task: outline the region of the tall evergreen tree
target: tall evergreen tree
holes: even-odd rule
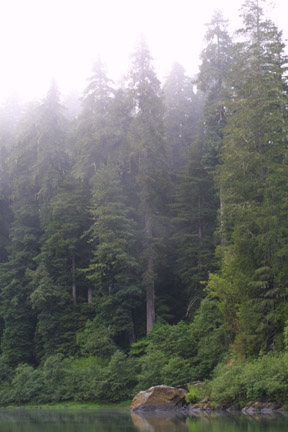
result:
[[[112,86],[112,81],[108,78],[105,66],[100,59],[95,64],[93,68],[93,74],[89,80],[89,83],[84,92],[81,112],[78,118],[78,126],[75,139],[76,140],[75,151],[75,161],[74,172],[77,177],[87,181],[92,178],[97,168],[103,164],[107,163],[111,134],[110,111],[112,102],[114,98],[114,90]]]
[[[178,297],[185,298],[185,312],[195,312],[202,297],[202,288],[201,281],[206,279],[213,255],[213,230],[215,223],[215,203],[212,190],[212,181],[208,176],[202,164],[202,158],[204,153],[202,119],[202,93],[195,94],[192,79],[186,76],[184,69],[181,65],[175,64],[164,86],[166,107],[165,118],[165,128],[170,154],[170,158],[173,174],[174,194],[173,192],[174,238],[173,268],[174,274],[174,286],[177,287]]]
[[[176,273],[180,281],[187,300],[186,308],[187,314],[192,315],[198,308],[203,296],[203,287],[202,282],[206,281],[208,277],[208,272],[213,270],[214,264],[214,256],[215,250],[214,235],[214,231],[216,227],[217,205],[218,204],[211,178],[204,167],[202,162],[203,154],[203,148],[200,137],[192,143],[192,147],[189,153],[185,169],[179,177],[174,206],[174,220],[175,232],[174,236],[176,248]]]
[[[223,144],[223,130],[226,124],[226,101],[229,96],[228,76],[230,73],[233,62],[233,44],[227,29],[227,22],[220,11],[215,11],[211,21],[208,26],[205,38],[206,46],[201,55],[201,63],[197,81],[198,89],[203,92],[205,98],[203,114],[203,149],[202,162],[210,176],[213,182],[217,166],[221,161],[220,151]],[[221,184],[219,184],[218,194],[219,198],[220,216],[222,215],[223,197]],[[225,241],[224,223],[222,218],[220,231],[221,241]]]
[[[129,133],[132,154],[131,159],[131,167],[134,173],[139,196],[139,214],[143,231],[143,252],[142,256],[143,268],[143,284],[146,294],[146,316],[147,332],[151,331],[155,321],[155,291],[156,269],[156,244],[164,233],[164,217],[167,212],[167,197],[169,185],[167,154],[164,136],[164,125],[163,121],[164,111],[163,98],[159,80],[157,78],[152,65],[152,59],[148,48],[143,38],[133,56],[133,61],[128,80],[128,90],[133,102],[133,119]]]
[[[35,270],[36,266],[34,259],[39,253],[42,230],[40,225],[39,206],[37,195],[39,188],[34,173],[34,169],[37,157],[35,133],[37,116],[33,112],[23,126],[22,132],[11,153],[8,166],[10,182],[10,197],[12,201],[13,221],[9,233],[10,241],[9,256],[7,262],[1,265],[1,295],[0,313],[4,323],[4,329],[1,340],[1,348],[3,354],[11,364],[15,365],[21,362],[33,362],[33,336],[36,319],[31,307],[30,298],[30,292],[28,288],[27,269]]]
[[[3,273],[2,298],[3,314],[5,325],[2,341],[3,353],[11,358],[12,362],[16,363],[20,361],[32,361],[33,355],[33,335],[36,324],[36,311],[32,309],[30,297],[34,288],[31,283],[31,273],[37,270],[39,253],[45,240],[45,231],[50,215],[50,202],[68,169],[68,161],[66,149],[66,125],[59,99],[59,93],[56,86],[54,82],[42,104],[33,108],[28,114],[11,155],[9,164],[11,183],[11,191],[12,209],[14,213],[14,221],[10,231],[11,247],[11,252]],[[12,335],[20,333],[16,337]]]
[[[187,160],[187,156],[192,144],[199,132],[199,123],[201,119],[202,111],[202,105],[199,93],[195,94],[192,78],[186,75],[182,65],[175,63],[163,86],[165,101],[165,117],[164,115],[166,137],[170,155],[170,163],[175,174],[182,170]]]
[[[34,168],[34,175],[38,184],[39,190],[37,196],[39,201],[41,216],[44,225],[47,220],[49,201],[55,192],[58,186],[63,180],[70,167],[67,151],[67,133],[68,127],[64,114],[64,110],[60,102],[60,94],[55,81],[53,80],[46,96],[38,110],[38,119],[35,139],[36,143],[37,159]]]
[[[215,11],[205,36],[206,45],[201,55],[201,61],[199,73],[196,81],[198,89],[203,92],[205,96],[204,109],[204,137],[206,152],[204,163],[210,168],[210,171],[215,172],[215,167],[219,162],[218,154],[222,145],[223,135],[223,131],[226,121],[226,112],[225,101],[227,98],[227,77],[230,72],[233,60],[232,49],[232,41],[227,29],[227,22],[220,11]]]
[[[12,202],[10,192],[11,194],[9,176],[9,157],[16,139],[21,113],[21,107],[17,99],[13,98],[8,98],[0,107],[0,263],[6,262],[8,258],[9,232],[13,217],[13,213],[11,207]]]
[[[90,236],[92,244],[93,257],[86,272],[88,278],[94,287],[94,302],[96,306],[97,319],[101,321],[101,325],[110,329],[110,333],[117,339],[122,336],[131,342],[135,342],[135,336],[133,318],[133,312],[138,305],[141,297],[141,291],[139,287],[139,265],[137,261],[137,248],[134,215],[135,210],[130,209],[129,195],[125,194],[125,184],[122,179],[119,170],[113,164],[105,166],[98,170],[93,179],[92,200],[91,214],[93,223],[90,229]]]
[[[243,27],[239,32],[241,38],[235,49],[235,63],[231,78],[231,96],[228,105],[227,123],[222,154],[223,163],[219,168],[218,181],[221,185],[224,199],[223,215],[225,227],[226,241],[218,250],[222,260],[220,277],[212,277],[210,285],[220,297],[227,321],[237,334],[235,345],[242,353],[255,354],[281,345],[281,332],[287,316],[283,302],[287,287],[286,279],[287,267],[287,210],[285,194],[283,186],[287,181],[287,140],[286,135],[287,113],[287,93],[284,75],[287,61],[280,33],[272,22],[264,17],[259,0],[246,1],[243,6]]]
[[[8,253],[9,239],[9,231],[13,218],[13,213],[11,209],[11,203],[9,189],[9,182],[7,168],[7,164],[8,152],[5,146],[0,147],[0,207],[0,263],[7,261],[9,252]]]

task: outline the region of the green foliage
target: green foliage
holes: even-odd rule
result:
[[[107,163],[110,154],[109,150],[111,150],[110,145],[115,142],[115,130],[112,123],[111,114],[112,104],[114,93],[111,80],[108,78],[106,69],[100,58],[95,64],[93,68],[93,75],[90,77],[88,86],[85,90],[82,104],[82,108],[77,125],[76,133],[74,137],[75,141],[75,162],[73,170],[76,177],[85,180],[90,180],[99,166]]]
[[[193,145],[187,156],[187,162],[185,168],[178,181],[179,183],[176,191],[175,202],[173,206],[175,216],[173,220],[176,232],[174,238],[177,252],[176,261],[176,273],[180,280],[189,302],[187,309],[187,314],[192,314],[198,308],[203,296],[203,287],[202,282],[208,279],[208,271],[213,269],[214,263],[214,250],[215,248],[213,235],[216,225],[216,221],[217,207],[218,203],[215,197],[212,180],[202,165],[203,149],[201,143],[198,139]]]
[[[151,331],[155,322],[155,296],[158,268],[156,264],[159,257],[159,246],[163,248],[165,244],[165,235],[167,231],[167,223],[169,188],[170,184],[169,169],[164,131],[164,106],[160,82],[155,73],[150,52],[145,42],[142,38],[132,58],[133,64],[128,76],[128,93],[131,99],[133,116],[127,136],[132,155],[131,166],[131,173],[136,186],[138,224],[141,231],[141,239],[142,285],[146,294],[146,328],[147,334]]]
[[[149,388],[152,386],[164,384],[163,381],[162,372],[165,365],[167,365],[167,356],[160,350],[146,354],[140,361],[140,366],[141,370],[138,376],[138,380],[137,391],[140,391],[144,389]]]
[[[59,353],[53,356],[48,357],[43,366],[42,373],[42,377],[44,385],[44,397],[45,399],[53,402],[57,402],[64,399],[64,387],[65,379],[69,373],[64,361],[63,362],[64,355]]]
[[[103,372],[103,381],[100,387],[100,399],[109,401],[113,402],[117,402],[126,400],[130,399],[133,395],[133,391],[137,381],[136,368],[136,364],[135,360],[127,358],[125,354],[120,351],[116,351],[113,355],[107,367]]]
[[[131,356],[137,356],[140,372],[138,378],[139,382],[137,386],[138,390],[155,385],[165,384],[174,386],[187,384],[191,381],[208,378],[219,361],[226,354],[229,344],[229,334],[225,329],[223,317],[219,309],[216,301],[208,297],[202,301],[199,311],[196,314],[192,323],[179,322],[177,325],[172,325],[156,323],[153,329],[146,338],[139,344],[132,345]]]
[[[177,182],[177,175],[185,165],[187,156],[192,145],[198,134],[199,122],[201,118],[201,112],[202,106],[199,94],[195,93],[193,88],[192,79],[186,75],[184,68],[175,62],[163,86],[165,101],[165,105],[166,109],[164,117],[166,135],[171,167]]]
[[[229,331],[226,330],[224,320],[217,301],[208,296],[201,302],[200,308],[195,315],[191,328],[195,339],[195,351],[192,360],[193,365],[192,378],[194,380],[204,379],[210,376],[211,373],[217,364],[225,355],[231,342]]]
[[[287,403],[287,350],[288,342],[287,277],[288,270],[287,181],[287,62],[280,33],[271,21],[264,17],[259,1],[249,0],[243,4],[243,27],[238,33],[240,40],[233,44],[221,14],[215,13],[208,29],[198,77],[194,84],[180,65],[175,65],[163,88],[155,73],[148,47],[142,39],[132,58],[132,65],[122,89],[115,89],[101,61],[97,62],[84,94],[81,112],[73,124],[66,123],[55,82],[43,102],[30,108],[16,130],[15,119],[0,127],[0,404],[14,403],[105,400],[115,402],[132,397],[135,392],[157,384],[182,385],[213,377],[207,388],[212,399],[230,403],[256,399]],[[197,385],[190,388],[188,400],[195,403],[202,395]],[[220,217],[215,231],[217,208]]]
[[[193,355],[195,355],[196,341],[193,332],[192,326],[183,322],[181,322],[176,325],[161,324],[157,323],[147,337],[145,341],[146,345],[145,350],[145,354],[140,357],[138,361],[140,372],[138,379],[139,380],[137,388],[140,389],[147,388],[154,385],[166,384],[167,385],[183,385],[187,383],[191,380]]]
[[[113,341],[112,332],[107,328],[103,326],[103,324],[99,323],[99,319],[97,317],[92,321],[88,320],[84,329],[83,332],[79,332],[77,336],[77,342],[80,348],[81,355],[85,357],[93,356],[103,358],[110,358],[115,352],[117,348]]]
[[[286,312],[282,305],[288,285],[284,276],[287,272],[287,244],[286,202],[282,187],[287,180],[287,143],[283,136],[287,120],[286,103],[286,83],[285,72],[287,68],[281,34],[270,20],[265,18],[258,2],[253,1],[243,4],[243,27],[240,32],[242,41],[235,45],[235,60],[228,83],[233,83],[233,90],[227,103],[227,124],[224,130],[224,140],[221,152],[222,163],[218,168],[218,185],[221,190],[222,203],[220,227],[222,234],[222,241],[218,251],[220,259],[220,279],[211,281],[217,292],[221,292],[219,298],[222,304],[227,303],[227,321],[232,325],[237,336],[235,348],[240,354],[252,356],[262,352],[266,352],[276,345],[281,348],[281,342],[278,335],[282,334],[286,319]]]
[[[17,367],[12,382],[12,398],[17,404],[29,402],[35,400],[41,391],[43,386],[42,376],[40,370],[34,370],[33,367],[26,364],[22,364]]]
[[[174,357],[179,356],[185,359],[189,359],[193,356],[195,349],[195,338],[193,332],[193,326],[182,321],[176,325],[160,324],[157,323],[146,339],[148,344],[147,348],[147,352],[157,352],[158,350],[165,354],[168,357]]]
[[[13,368],[6,357],[2,356],[0,356],[0,385],[1,385],[6,381],[10,381],[12,377],[14,372]]]
[[[188,388],[188,393],[186,397],[186,402],[191,404],[195,404],[201,400],[202,399],[204,394],[202,386],[195,384],[193,385],[189,385]]]
[[[98,317],[104,326],[109,326],[111,334],[115,337],[122,334],[134,333],[132,316],[135,309],[140,304],[141,291],[138,287],[139,281],[140,266],[138,261],[136,245],[135,221],[133,219],[134,210],[129,205],[129,200],[118,169],[113,164],[100,168],[93,178],[91,209],[92,224],[89,231],[93,257],[90,262],[89,267],[84,270],[87,278],[92,286],[95,306]]]
[[[26,364],[22,364],[17,367],[11,382],[7,381],[1,384],[0,395],[0,403],[5,404],[12,402],[18,404],[31,402],[38,403],[52,403],[71,400],[78,401],[89,401],[98,400],[110,402],[118,402],[132,398],[134,388],[136,383],[136,364],[134,360],[128,358],[121,352],[117,350],[112,357],[109,363],[104,364],[101,359],[93,357],[82,359],[65,358],[60,354],[49,357],[44,364],[36,369]]]
[[[103,361],[103,359],[95,357],[85,357],[87,358],[73,359],[65,359],[65,366],[69,372],[66,375],[64,390],[64,400],[83,401],[101,400],[101,387],[103,380],[103,368],[107,365],[107,361]]]
[[[225,365],[220,363],[215,370],[214,377],[207,385],[206,389],[209,393],[209,397],[213,400],[228,403],[237,403],[244,404],[252,400],[268,401],[280,403],[287,403],[288,375],[288,358],[286,353],[278,354],[274,354],[270,353],[250,362],[234,362],[232,361]]]
[[[175,356],[170,358],[163,368],[162,375],[163,383],[170,386],[184,386],[191,381],[192,370],[191,365],[191,361],[179,356]]]
[[[147,338],[143,339],[141,339],[138,341],[130,345],[129,356],[132,357],[140,357],[144,355],[146,353],[148,344]]]

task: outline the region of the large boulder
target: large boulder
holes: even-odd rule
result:
[[[147,411],[152,410],[166,410],[181,407],[185,404],[185,398],[187,394],[187,390],[161,385],[158,386],[150,387],[147,391],[142,391],[136,395],[132,401],[130,408],[132,411],[143,410]]]

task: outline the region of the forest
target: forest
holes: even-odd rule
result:
[[[117,402],[131,399],[136,392],[158,384],[184,386],[197,381],[205,382],[205,391],[215,401],[243,403],[251,399],[288,403],[288,282],[288,131],[287,58],[281,33],[263,11],[261,0],[245,0],[241,10],[242,27],[230,36],[228,24],[220,12],[215,12],[208,26],[197,77],[189,77],[181,65],[175,63],[163,83],[157,78],[148,46],[143,38],[131,56],[131,66],[120,86],[114,84],[100,59],[95,63],[80,102],[62,99],[54,81],[44,100],[25,105],[1,104],[0,120],[0,405],[66,401],[102,401]],[[202,398],[192,386],[189,400]]]

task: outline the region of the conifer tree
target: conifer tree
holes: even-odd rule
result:
[[[9,166],[11,182],[11,192],[12,208],[14,215],[14,220],[10,230],[11,252],[8,261],[3,270],[2,297],[2,310],[5,326],[2,341],[3,353],[9,357],[14,364],[20,361],[32,361],[34,356],[33,349],[33,335],[37,321],[36,309],[32,309],[30,297],[35,287],[31,284],[31,274],[36,271],[39,264],[39,255],[45,241],[45,233],[50,214],[50,202],[68,170],[68,158],[66,148],[66,125],[59,99],[59,93],[54,82],[51,87],[46,97],[41,105],[33,107],[31,111],[27,113],[9,161]]]
[[[195,93],[192,78],[186,75],[182,65],[175,63],[163,86],[165,101],[165,113],[164,117],[165,125],[165,132],[170,155],[170,163],[175,175],[183,169],[187,160],[187,156],[191,147],[193,142],[199,133],[199,123],[202,113],[202,105],[200,95]]]
[[[217,204],[218,204],[211,179],[207,171],[203,166],[202,160],[203,156],[203,148],[200,137],[192,143],[192,147],[189,153],[186,166],[179,178],[176,191],[175,202],[173,206],[175,216],[173,220],[175,228],[174,238],[176,249],[176,273],[181,282],[182,289],[185,293],[187,301],[186,308],[187,314],[192,314],[197,310],[203,297],[203,287],[202,283],[208,279],[208,272],[213,270],[214,264],[214,254],[215,250],[214,237],[214,231],[216,226]]]
[[[90,229],[90,238],[93,256],[86,271],[87,277],[94,288],[94,303],[96,307],[97,319],[101,321],[101,325],[109,328],[110,332],[116,339],[122,336],[131,342],[135,342],[135,336],[133,318],[133,312],[139,304],[141,296],[141,291],[139,287],[139,275],[140,267],[137,261],[137,241],[134,211],[130,206],[129,197],[125,192],[125,184],[117,166],[108,164],[97,171],[93,179],[91,206],[91,216],[93,222]]]
[[[105,66],[100,59],[95,64],[93,68],[93,74],[89,80],[89,83],[84,92],[81,112],[78,119],[78,125],[75,138],[76,142],[75,147],[75,161],[74,172],[75,176],[84,180],[89,181],[93,176],[98,167],[107,162],[112,131],[111,133],[110,111],[112,102],[114,98],[114,90],[112,86],[112,81],[108,78]]]
[[[0,147],[0,161],[1,159],[0,168],[0,263],[6,262],[8,258],[9,234],[10,226],[12,222],[13,214],[11,208],[11,203],[9,191],[9,184],[7,168],[7,164],[8,152],[5,147]]]
[[[219,162],[218,154],[222,145],[223,135],[223,131],[226,121],[226,112],[225,101],[227,98],[227,78],[231,68],[233,60],[232,49],[232,41],[227,29],[227,22],[220,11],[215,11],[211,21],[208,25],[208,29],[205,36],[206,45],[201,55],[201,61],[199,73],[196,81],[198,89],[203,92],[205,97],[203,118],[204,136],[204,140],[206,149],[206,153],[204,161],[208,168],[210,166],[210,171],[215,172],[215,167]]]
[[[164,136],[164,125],[163,121],[164,109],[162,93],[159,80],[157,78],[152,65],[152,59],[148,48],[143,38],[132,58],[133,62],[128,79],[128,89],[133,105],[133,120],[130,127],[129,138],[131,145],[131,165],[137,186],[139,203],[138,209],[143,233],[142,257],[143,267],[143,276],[142,281],[146,294],[146,318],[147,332],[151,331],[155,321],[155,291],[156,269],[156,244],[164,234],[165,226],[165,216],[167,212],[167,200],[169,185],[167,154]]]
[[[286,59],[280,33],[272,22],[264,17],[259,0],[246,1],[243,6],[243,27],[239,32],[241,38],[235,49],[235,64],[232,71],[231,82],[231,89],[222,155],[223,163],[219,168],[218,182],[222,187],[224,201],[223,214],[225,226],[226,242],[218,250],[222,260],[221,271],[218,277],[212,277],[210,285],[220,297],[226,316],[226,320],[237,334],[235,346],[242,353],[253,354],[281,346],[281,333],[287,315],[282,302],[286,291],[287,257],[287,210],[283,187],[287,180],[287,139],[286,135],[287,113],[286,83],[284,76],[286,69]]]
[[[49,216],[48,208],[50,199],[56,191],[58,186],[63,180],[70,167],[67,149],[68,133],[68,126],[64,114],[64,110],[60,102],[60,94],[56,82],[52,81],[51,85],[44,100],[37,110],[38,118],[36,126],[35,134],[37,157],[34,169],[34,175],[38,183],[39,190],[37,196],[39,202],[41,218],[45,224]]]
[[[35,123],[37,116],[30,114],[29,119],[24,123],[21,135],[15,145],[9,159],[8,169],[10,181],[10,190],[11,208],[13,212],[13,222],[9,231],[10,250],[7,262],[1,265],[1,295],[0,313],[4,324],[4,328],[1,340],[2,353],[12,365],[16,365],[20,362],[33,362],[33,339],[36,317],[32,310],[30,300],[30,292],[28,288],[27,269],[35,270],[36,266],[34,259],[38,254],[40,249],[40,241],[42,233],[39,214],[39,204],[37,198],[38,186],[33,170],[37,158],[35,132]]]
[[[82,262],[81,256],[88,258],[86,248],[87,238],[82,238],[83,233],[88,229],[89,223],[88,205],[87,194],[85,189],[85,185],[67,176],[60,186],[52,199],[51,198],[49,209],[51,213],[50,219],[46,226],[46,238],[45,249],[48,254],[52,274],[53,278],[65,287],[70,287],[71,297],[75,305],[77,302],[77,269],[83,267],[78,262]]]
[[[185,312],[194,312],[197,308],[202,297],[202,290],[201,281],[207,279],[207,272],[213,256],[213,230],[215,223],[215,202],[212,191],[212,182],[202,164],[202,159],[204,152],[202,124],[202,94],[194,94],[194,87],[192,79],[186,76],[183,67],[176,63],[164,85],[166,107],[165,118],[165,129],[169,148],[174,187],[173,196],[173,219],[175,232],[173,238],[173,254],[174,290],[177,286],[178,298],[182,296],[185,301]]]

